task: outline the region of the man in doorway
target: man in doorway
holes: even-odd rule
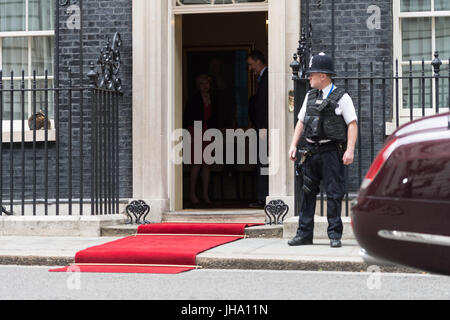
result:
[[[298,230],[295,237],[288,242],[289,246],[307,245],[313,243],[313,234],[316,197],[320,189],[321,180],[327,197],[328,236],[330,240],[330,246],[334,248],[341,247],[341,239],[343,231],[343,226],[341,218],[341,208],[345,190],[345,166],[352,164],[354,157],[354,149],[357,137],[357,117],[352,100],[344,89],[335,87],[331,77],[335,74],[333,61],[328,55],[321,53],[312,58],[308,72],[311,89],[307,94],[299,114],[289,152],[289,158],[295,161],[297,157],[297,146],[303,134],[306,140],[305,152],[302,156],[303,191],[304,195],[300,210]]]
[[[249,66],[249,70],[253,72],[257,77],[257,87],[256,94],[252,96],[249,102],[249,116],[259,137],[259,146],[267,146],[266,155],[268,148],[268,69],[264,55],[260,50],[255,50],[248,55],[247,61]],[[250,204],[249,207],[254,208],[264,208],[268,194],[268,175],[262,170],[267,167],[267,161],[261,161],[259,151],[258,156],[258,170],[256,178],[257,194],[257,202]]]

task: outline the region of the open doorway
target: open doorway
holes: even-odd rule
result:
[[[267,30],[267,12],[249,12],[245,13],[202,14],[184,15],[182,25],[183,61],[183,127],[193,134],[191,123],[188,119],[192,119],[192,105],[202,104],[202,112],[209,113],[208,118],[212,120],[203,129],[215,128],[222,132],[224,142],[226,129],[241,129],[245,131],[253,126],[249,118],[248,110],[249,100],[256,90],[256,79],[247,67],[247,56],[254,49],[260,50],[267,56],[268,43]],[[247,208],[249,203],[256,200],[256,180],[257,166],[246,159],[244,164],[237,162],[227,163],[226,147],[224,145],[224,163],[207,165],[202,158],[201,165],[193,158],[194,150],[192,150],[192,164],[183,164],[183,208]],[[203,107],[203,100],[198,91],[209,82],[210,103]],[[245,144],[248,151],[250,140],[246,139]],[[202,143],[201,149],[206,148],[208,144]],[[235,140],[233,147],[237,148]]]

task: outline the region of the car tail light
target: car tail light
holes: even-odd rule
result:
[[[397,140],[398,139],[394,138],[388,142],[380,151],[370,167],[361,185],[362,190],[363,189],[367,188],[376,176],[386,161],[394,150],[397,144]]]

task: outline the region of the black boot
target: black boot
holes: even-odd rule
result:
[[[342,246],[342,244],[340,240],[336,239],[332,239],[331,241],[330,239],[330,247],[334,248],[338,248]]]
[[[302,238],[298,236],[295,236],[294,238],[288,241],[288,245],[293,246],[310,245],[314,244],[312,239],[308,239]]]

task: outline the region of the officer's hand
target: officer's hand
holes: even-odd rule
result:
[[[349,164],[353,163],[354,157],[354,151],[352,150],[347,149],[344,154],[342,160],[344,165],[351,165]]]
[[[293,160],[297,160],[296,159],[297,148],[294,146],[290,148],[289,151],[288,156],[289,154],[289,159],[295,161]]]

